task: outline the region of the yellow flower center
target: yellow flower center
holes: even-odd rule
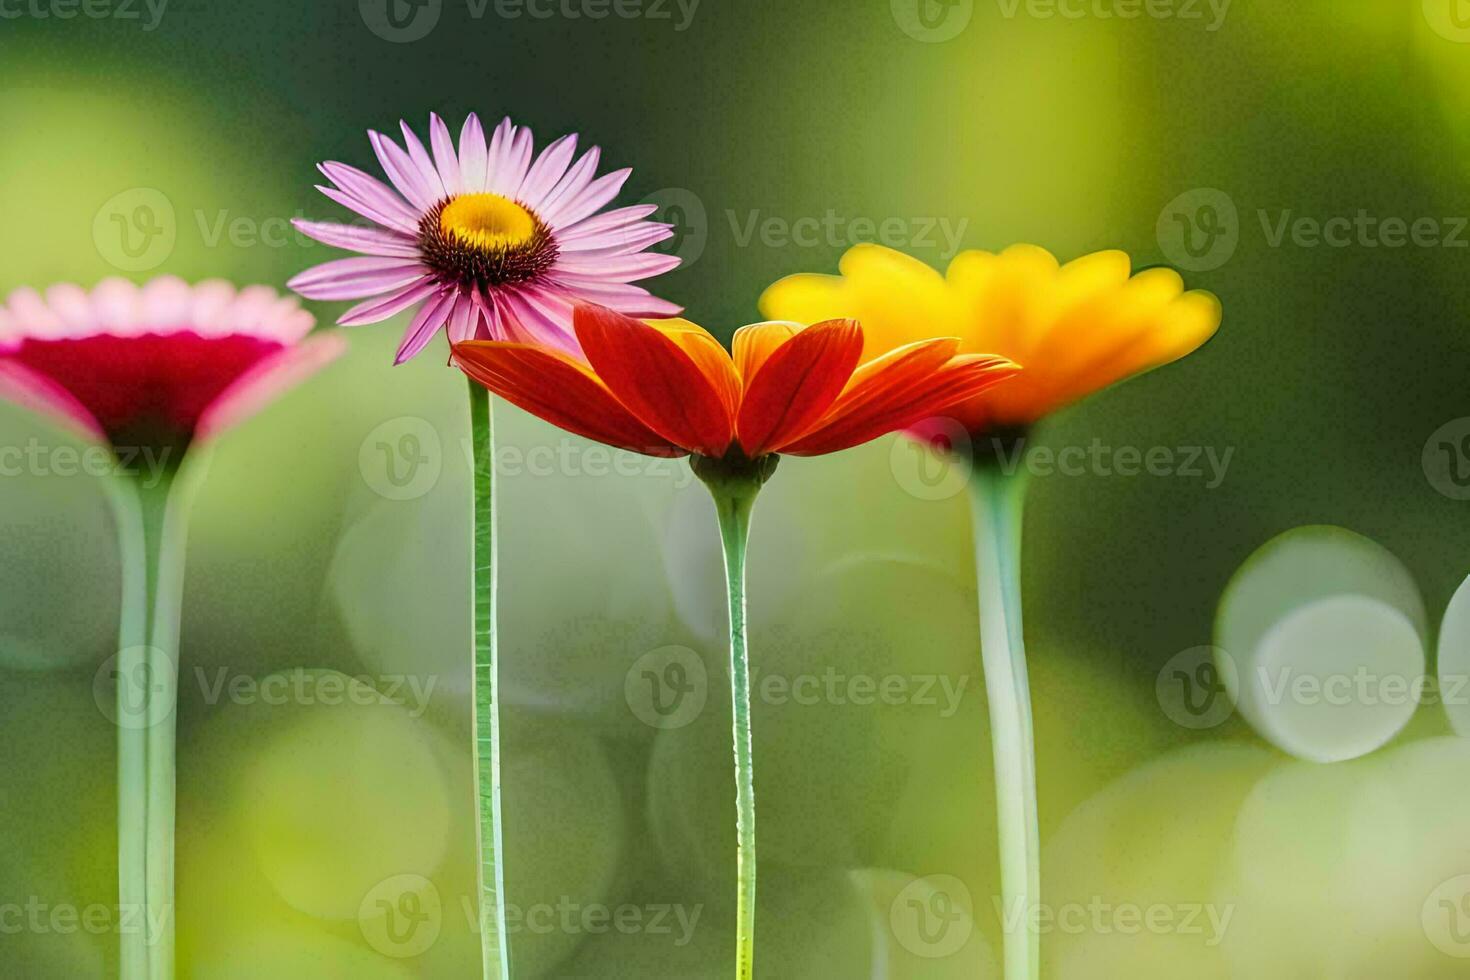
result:
[[[440,229],[444,236],[470,247],[488,250],[507,250],[529,243],[537,232],[537,221],[529,211],[514,201],[492,193],[475,193],[456,197],[443,207],[439,220]]]

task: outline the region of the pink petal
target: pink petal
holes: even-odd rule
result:
[[[475,338],[475,328],[480,318],[473,302],[468,294],[462,293],[457,296],[448,326],[448,336],[451,343],[456,343]]]
[[[396,258],[358,257],[331,261],[303,272],[288,282],[290,288],[308,298],[320,300],[336,300],[359,299],[385,293],[416,282],[429,273],[422,265]]]
[[[146,282],[141,293],[142,320],[151,332],[165,333],[192,328],[189,317],[193,294],[187,283],[175,276],[162,276]],[[80,314],[84,296],[69,295],[67,290],[48,289],[47,300],[55,310],[69,309],[75,312],[63,316]],[[275,290],[268,290],[267,308],[281,299]],[[270,316],[263,312],[262,318]]]
[[[221,393],[201,414],[195,428],[196,439],[205,441],[253,416],[287,391],[297,386],[337,358],[346,348],[345,338],[334,332],[327,332],[308,339],[300,344],[285,348],[256,364]]]
[[[509,148],[505,151],[503,166],[497,171],[490,171],[491,191],[513,199],[517,198],[531,162],[534,148],[534,138],[530,127],[517,127]]]
[[[447,195],[455,195],[461,193],[461,184],[459,162],[456,156],[453,140],[443,119],[436,113],[431,113],[430,125],[431,141],[435,164],[444,189]]]
[[[91,300],[94,316],[94,330],[124,336],[133,335],[139,332],[142,309],[137,285],[127,280],[114,277],[102,280],[92,291]],[[233,286],[228,286],[229,299],[232,303],[237,292]]]
[[[577,223],[562,226],[558,233],[558,241],[576,240],[589,236],[595,236],[638,224],[658,210],[658,206],[654,204],[642,204],[611,210],[597,214]]]
[[[340,326],[356,326],[380,322],[393,316],[412,305],[426,299],[438,290],[439,284],[431,277],[425,277],[421,280],[382,297],[371,299],[348,310],[337,321]]]
[[[210,280],[195,285],[191,299],[191,306],[188,317],[193,329],[202,336],[217,336],[220,332],[220,326],[226,313],[236,294],[233,285],[222,280]]]
[[[466,193],[482,192],[486,186],[486,174],[487,152],[485,136],[481,123],[476,114],[470,113],[464,122],[460,136],[459,153],[459,162],[462,191]]]
[[[518,130],[507,116],[498,124],[491,137],[488,151],[485,190],[499,193],[503,193],[504,176],[511,154],[511,148]]]
[[[542,152],[528,173],[517,194],[517,199],[534,210],[538,209],[538,203],[564,176],[575,155],[577,134],[570,134],[555,141]]]
[[[395,358],[395,365],[400,365],[418,354],[424,349],[440,328],[444,327],[458,294],[451,289],[425,303],[407,329]]]
[[[583,236],[570,242],[559,238],[557,243],[562,253],[576,253],[578,258],[597,256],[617,256],[642,251],[675,235],[674,226],[652,222],[641,222],[610,232],[605,232],[599,235]]]
[[[316,222],[303,219],[293,219],[292,223],[295,228],[312,239],[334,247],[350,250],[372,256],[410,258],[419,258],[419,250],[414,240],[408,236],[378,228],[372,228],[328,222]]]
[[[25,333],[45,337],[63,336],[65,325],[59,316],[44,302],[39,293],[29,287],[20,287],[10,293],[6,301],[10,313],[17,326]],[[91,313],[90,297],[88,303],[88,317],[95,322],[95,317]]]
[[[589,216],[614,199],[631,173],[631,169],[625,168],[605,175],[592,182],[587,188],[543,218],[554,227],[573,224]]]
[[[634,281],[658,275],[676,268],[681,262],[680,256],[649,252],[640,252],[632,254],[617,254],[605,256],[587,256],[577,252],[559,258],[553,269],[559,278],[564,275],[584,276],[625,281]]]
[[[607,307],[628,316],[654,318],[674,316],[683,311],[683,307],[655,297],[643,288],[628,284],[575,277],[558,277],[556,281],[560,291],[578,299]]]
[[[399,231],[406,231],[406,226],[389,215],[371,208],[352,196],[336,188],[319,185],[315,185],[316,189],[326,197],[359,215],[375,222],[387,228],[391,228]]]
[[[423,176],[407,153],[392,140],[375,131],[369,131],[369,139],[380,163],[395,188],[421,213],[429,211],[437,200]]]
[[[255,332],[258,336],[276,338],[284,343],[293,344],[298,342],[309,333],[315,324],[315,317],[301,307],[296,297],[292,296],[279,297],[256,325]]]
[[[69,430],[106,443],[107,438],[100,425],[91,413],[66,389],[51,379],[14,361],[0,358],[0,398],[51,419]]]
[[[345,206],[384,225],[411,235],[416,234],[420,215],[411,209],[401,196],[375,178],[351,166],[333,162],[319,164],[320,171],[339,188],[351,202]],[[340,197],[329,195],[340,201]]]
[[[411,162],[418,170],[424,184],[428,189],[435,203],[445,197],[445,190],[440,175],[429,154],[418,137],[405,121],[401,121],[400,125]]]
[[[543,214],[548,211],[554,211],[561,205],[581,192],[593,178],[600,159],[600,148],[594,146],[581,157],[567,172],[561,180],[540,202],[538,212]]]
[[[512,331],[518,339],[532,343],[551,346],[580,357],[581,349],[572,329],[572,307],[570,301],[553,293],[547,293],[531,288],[504,291],[502,295]]]

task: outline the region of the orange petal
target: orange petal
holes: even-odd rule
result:
[[[801,331],[801,324],[788,321],[772,321],[744,326],[735,331],[733,342],[734,360],[739,375],[747,385],[774,351]]]
[[[815,429],[780,451],[792,455],[819,455],[846,449],[870,441],[887,433],[911,427],[979,395],[988,388],[1016,374],[1021,368],[1009,360],[991,355],[964,355],[953,358],[936,370],[921,373],[909,359],[932,358],[933,351],[915,351],[871,373],[859,388],[855,387],[835,405],[825,420]]]
[[[843,393],[827,413],[788,441],[795,443],[818,428],[826,426],[842,417],[866,413],[881,416],[891,405],[898,404],[912,387],[924,384],[957,354],[959,340],[952,338],[938,338],[908,344],[861,365],[854,373]]]
[[[476,382],[515,405],[570,432],[623,449],[654,456],[671,457],[686,455],[686,451],[657,435],[623,407],[587,368],[564,354],[536,345],[486,341],[467,341],[452,346],[452,362]]]
[[[725,403],[731,418],[735,417],[740,401],[741,381],[729,354],[721,344],[704,328],[687,320],[677,319],[649,320],[644,322],[664,333],[684,350],[702,371]]]
[[[712,457],[723,456],[734,437],[733,418],[718,390],[686,350],[658,328],[599,306],[581,303],[574,309],[574,325],[580,344],[597,376],[619,402],[662,438],[689,451]]]
[[[804,329],[772,352],[754,376],[747,379],[737,423],[737,437],[743,450],[753,458],[810,429],[832,406],[847,385],[861,356],[863,341],[862,329],[854,320],[830,320]]]

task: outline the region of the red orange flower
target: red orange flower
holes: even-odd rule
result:
[[[579,305],[574,312],[574,329],[587,362],[542,345],[470,340],[453,345],[453,362],[474,380],[512,403],[571,432],[620,448],[654,456],[675,457],[692,454],[715,459],[755,459],[774,454],[813,456],[839,451],[921,422],[1014,375],[1020,368],[1001,356],[957,354],[959,340],[949,337],[906,344],[863,364],[863,332],[855,320],[830,320],[807,327],[779,321],[742,327],[735,333],[732,357],[709,332],[685,320],[640,321],[599,306]]]

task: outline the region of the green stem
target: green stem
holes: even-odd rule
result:
[[[760,483],[754,480],[729,479],[707,481],[716,505],[723,548],[728,594],[737,820],[737,884],[736,980],[751,980],[754,973],[754,939],[757,874],[753,757],[750,715],[750,676],[747,644],[745,564],[751,512]]]
[[[108,485],[117,525],[123,573],[123,600],[117,665],[119,899],[130,927],[120,933],[120,972],[124,980],[171,980],[174,969],[174,911],[175,759],[178,644],[188,510],[206,464],[203,458],[191,461],[182,480],[167,470],[156,478],[116,479]]]
[[[151,591],[149,546],[148,519],[135,486],[130,481],[118,480],[107,484],[117,532],[122,579],[120,625],[115,670],[116,688],[115,723],[117,727],[118,847],[118,897],[123,923],[136,923],[140,911],[146,909],[146,824],[147,814],[146,741],[145,715],[149,686],[146,648]],[[122,980],[145,980],[148,974],[149,949],[147,933],[141,929],[121,928],[119,934],[119,975]]]
[[[971,478],[983,664],[989,708],[996,787],[1003,917],[1005,923],[1004,972],[1005,980],[1035,980],[1040,976],[1039,931],[1031,924],[1040,899],[1040,870],[1034,739],[1022,626],[1020,571],[1022,514],[1025,491],[1025,472],[1005,473],[999,460],[977,460]]]
[[[478,883],[483,977],[487,980],[509,980],[509,951],[503,903],[504,885],[500,791],[499,718],[497,693],[494,462],[492,415],[488,390],[469,380],[473,473],[473,505],[474,519],[472,563],[473,613],[473,727],[476,740],[474,758],[477,810]]]

